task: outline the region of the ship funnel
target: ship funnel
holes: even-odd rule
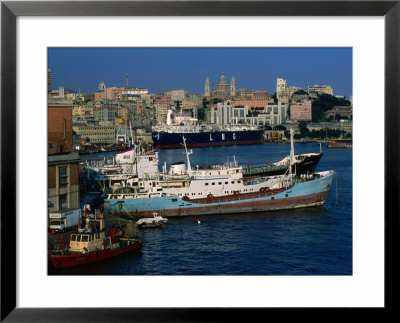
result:
[[[167,119],[166,123],[167,125],[171,125],[172,124],[172,120],[171,115],[172,115],[172,111],[170,108],[167,113]]]
[[[293,140],[294,132],[292,128],[290,130],[291,147],[290,155],[290,159],[289,174],[292,175],[292,164],[293,166],[295,162],[294,151],[294,145]]]

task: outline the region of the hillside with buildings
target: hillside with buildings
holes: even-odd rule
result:
[[[286,140],[289,129],[293,128],[299,137],[326,137],[328,132],[343,137],[352,137],[352,97],[348,101],[344,96],[334,95],[334,89],[328,85],[310,85],[306,89],[296,86],[288,86],[285,79],[276,78],[276,92],[272,94],[265,90],[239,88],[235,77],[231,76],[229,81],[222,72],[217,81],[213,82],[206,76],[204,84],[204,93],[198,94],[179,89],[157,93],[150,93],[148,89],[138,86],[130,86],[126,75],[125,86],[115,86],[107,87],[104,81],[100,81],[95,93],[74,92],[65,90],[61,85],[57,90],[52,90],[51,71],[48,69],[48,87],[49,107],[57,101],[67,103],[71,110],[72,139],[68,148],[72,151],[81,151],[86,147],[116,147],[129,143],[133,136],[137,143],[144,145],[152,145],[151,132],[154,126],[166,123],[168,111],[172,111],[175,118],[172,122],[186,118],[197,119],[198,124],[210,124],[223,126],[244,125],[256,126],[265,131],[265,141]],[[300,129],[299,124],[306,125],[308,132]]]

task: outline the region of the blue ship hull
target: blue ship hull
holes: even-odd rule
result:
[[[263,143],[263,130],[247,130],[245,131],[242,130],[238,131],[218,131],[212,132],[208,131],[204,132],[171,133],[163,132],[152,132],[152,138],[155,148],[174,148],[181,147],[183,140],[183,135],[185,138],[187,147],[217,146],[248,144],[258,144]]]
[[[177,196],[165,196],[148,198],[104,199],[104,213],[115,215],[123,215],[134,219],[151,215],[154,211],[166,217],[177,216],[218,214],[252,212],[261,211],[268,211],[319,206],[324,203],[334,175],[335,171],[329,171],[329,174],[309,181],[299,182],[288,189],[282,189],[274,193],[264,191],[255,193],[245,193],[232,196],[215,197],[198,200],[183,199]]]

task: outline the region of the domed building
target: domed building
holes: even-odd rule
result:
[[[230,85],[229,83],[226,78],[225,79],[224,73],[221,73],[220,79],[218,81],[216,87],[216,92],[214,89],[214,83],[211,89],[210,86],[210,82],[207,76],[205,83],[205,96],[207,97],[218,98],[227,98],[231,97],[236,96],[236,88],[235,79],[236,78],[232,77]]]

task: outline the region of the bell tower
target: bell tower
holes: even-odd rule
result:
[[[236,86],[235,79],[232,75],[230,86],[230,95],[231,97],[236,96]]]
[[[210,89],[210,82],[208,78],[208,76],[205,81],[205,96],[207,97],[211,96]]]

